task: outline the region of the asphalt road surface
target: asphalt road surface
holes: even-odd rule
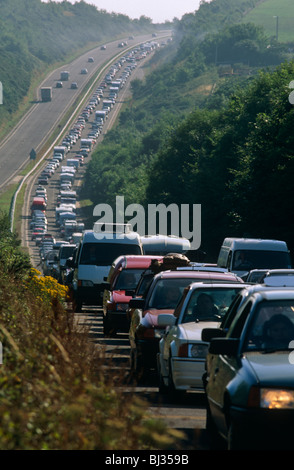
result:
[[[77,315],[77,320],[81,326],[86,324],[89,329],[90,338],[97,346],[105,348],[105,375],[110,374],[117,387],[123,394],[127,400],[132,400],[134,396],[138,396],[146,402],[146,409],[149,415],[163,420],[169,428],[180,430],[183,434],[183,439],[179,440],[174,450],[186,451],[189,450],[209,450],[205,427],[206,423],[205,398],[204,393],[198,392],[187,392],[182,399],[176,402],[171,402],[159,393],[157,377],[156,371],[152,371],[142,382],[137,383],[130,375],[129,360],[130,347],[127,333],[117,333],[116,337],[112,338],[105,337],[103,331],[103,316],[102,309],[84,309],[83,313]]]

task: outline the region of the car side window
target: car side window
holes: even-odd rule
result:
[[[226,268],[230,270],[232,255],[232,251],[230,251],[228,257],[226,265]]]
[[[229,327],[236,315],[237,310],[243,298],[242,295],[237,295],[235,299],[233,301],[226,314],[223,319],[222,323],[221,324],[221,328],[225,330],[228,330]]]
[[[251,310],[252,306],[252,301],[249,301],[244,307],[238,315],[236,316],[231,325],[228,332],[228,336],[234,338],[239,338],[242,332],[244,325]]]

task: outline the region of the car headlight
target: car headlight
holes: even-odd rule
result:
[[[294,390],[280,389],[272,389],[262,388],[260,391],[260,408],[277,409],[294,409]]]

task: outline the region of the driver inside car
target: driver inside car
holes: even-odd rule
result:
[[[209,295],[205,293],[201,293],[198,297],[197,302],[193,309],[193,317],[197,322],[197,320],[210,319],[218,315],[218,310],[214,303],[213,298]]]

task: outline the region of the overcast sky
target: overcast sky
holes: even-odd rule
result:
[[[154,23],[161,23],[167,20],[173,20],[175,17],[180,19],[184,14],[194,12],[199,8],[200,0],[84,0],[88,3],[97,6],[98,9],[103,9],[110,13],[112,12],[125,14],[133,19],[138,18],[143,15],[152,19]],[[76,0],[70,0],[73,4]]]

